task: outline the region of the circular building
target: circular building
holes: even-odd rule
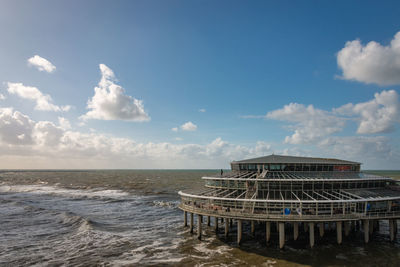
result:
[[[202,217],[207,215],[210,226],[210,217],[215,217],[215,226],[218,230],[218,219],[225,220],[225,235],[228,235],[229,227],[234,219],[237,223],[237,240],[240,245],[242,237],[242,224],[244,220],[251,221],[251,230],[254,235],[254,222],[265,222],[266,228],[266,241],[269,242],[271,230],[271,223],[275,224],[279,232],[279,244],[282,249],[285,239],[285,223],[292,226],[295,241],[299,233],[299,225],[302,224],[309,234],[310,246],[314,246],[314,227],[318,226],[320,236],[324,234],[325,223],[336,223],[337,243],[342,243],[342,228],[347,236],[352,227],[360,226],[364,233],[365,242],[369,242],[369,236],[379,225],[379,220],[389,220],[390,239],[394,240],[397,230],[397,221],[400,217],[400,185],[391,178],[373,175],[360,172],[360,163],[336,159],[271,155],[263,157],[231,162],[231,171],[207,177],[201,177],[205,182],[205,189],[199,192],[179,192],[181,199],[180,209],[184,211],[185,227],[187,223],[187,213],[190,213],[190,229],[193,233],[194,214],[198,214],[197,233],[201,239],[202,225]]]

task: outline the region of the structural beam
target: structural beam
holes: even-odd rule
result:
[[[319,232],[321,239],[324,235],[325,226],[324,228],[325,225],[324,222],[320,222],[319,225]]]
[[[184,211],[184,225],[186,228],[187,224],[187,211]]]
[[[210,226],[211,224],[211,217],[209,216],[207,216],[207,226]]]
[[[194,214],[192,213],[190,213],[190,233],[193,233],[193,229],[194,219]]]
[[[215,223],[214,228],[215,226],[215,232],[218,233],[218,217],[215,217]]]
[[[369,241],[369,221],[370,220],[366,219],[364,220],[363,221],[364,237],[365,244],[366,243],[370,242]]]
[[[225,232],[225,237],[228,237],[229,229],[229,219],[225,219],[225,230],[224,228]]]
[[[314,239],[314,222],[310,222],[309,225],[309,234],[310,244],[311,248],[313,248],[315,240]]]
[[[240,220],[237,220],[237,244],[240,245],[242,240],[242,220],[238,219]]]
[[[299,224],[298,222],[294,222],[293,227],[293,234],[294,240],[297,240],[298,239],[299,231]]]
[[[279,246],[281,250],[284,247],[285,243],[285,226],[284,222],[280,222],[278,223],[279,225]]]
[[[266,242],[268,243],[270,239],[271,233],[271,223],[272,222],[268,221],[266,223]]]
[[[255,236],[255,221],[251,221],[251,234],[254,238]]]
[[[338,222],[336,222],[337,239],[337,243],[340,244],[342,243],[342,222],[340,221]]]
[[[197,236],[199,240],[201,240],[202,234],[202,218],[203,216],[199,214],[198,213],[198,217],[197,228],[198,226],[197,232]]]

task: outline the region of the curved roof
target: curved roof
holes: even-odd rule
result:
[[[276,155],[272,154],[272,155],[261,157],[243,160],[237,161],[233,161],[232,164],[239,164],[243,163],[256,164],[270,163],[275,164],[282,163],[289,164],[287,163],[306,164],[349,164],[353,165],[362,163],[356,162],[343,160],[330,158],[326,158],[304,157],[290,156]]]

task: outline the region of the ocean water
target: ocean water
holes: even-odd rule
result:
[[[362,232],[352,232],[349,237],[344,237],[342,245],[336,245],[336,231],[327,229],[322,239],[316,235],[316,245],[312,250],[308,246],[308,234],[301,232],[298,240],[293,242],[291,230],[287,229],[285,250],[279,250],[277,233],[273,232],[269,246],[264,243],[265,233],[263,225],[256,225],[256,238],[250,237],[249,224],[244,225],[243,243],[239,248],[236,244],[235,226],[231,229],[232,233],[226,240],[221,229],[219,234],[215,234],[214,229],[203,224],[203,240],[200,241],[183,226],[183,212],[178,209],[179,199],[178,190],[203,188],[202,176],[216,173],[216,170],[98,170],[95,171],[0,171],[0,266],[88,266],[92,265],[109,266],[243,266],[400,266],[400,241],[390,242],[387,222],[381,222],[379,231],[374,233],[369,244],[364,245]],[[383,172],[379,174],[400,178],[400,172]]]

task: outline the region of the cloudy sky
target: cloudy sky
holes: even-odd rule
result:
[[[0,168],[229,168],[229,161],[272,154],[281,154],[339,158],[363,162],[363,169],[400,169],[400,5],[398,1],[191,1],[161,0],[139,1],[0,1]]]

